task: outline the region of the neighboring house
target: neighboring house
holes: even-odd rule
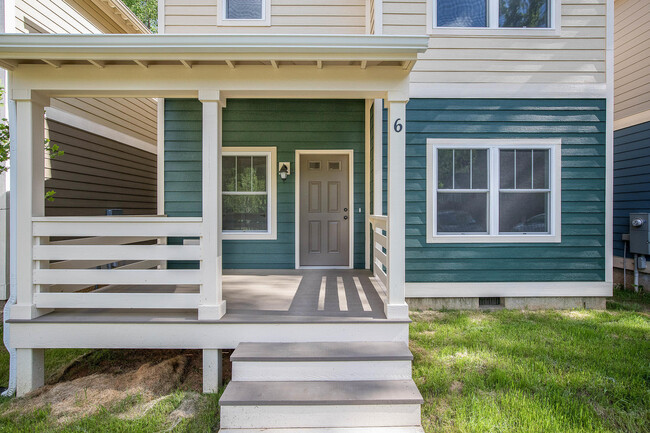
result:
[[[108,209],[119,209],[126,214],[156,214],[157,101],[149,98],[59,98],[52,100],[46,114],[46,137],[63,150],[65,155],[47,162],[45,188],[56,191],[55,200],[46,202],[46,216],[105,215]],[[2,6],[4,33],[60,33],[81,34],[126,33],[145,34],[150,32],[120,0],[44,0],[37,2],[26,0],[4,0]],[[6,242],[8,225],[7,215],[8,201],[8,174],[0,177],[0,227],[4,227],[0,235],[0,263],[7,263],[8,246]],[[4,266],[0,281],[0,299],[7,299],[8,266]],[[5,104],[3,117],[10,118]],[[6,80],[3,73],[0,82],[4,84]]]
[[[408,306],[474,307],[494,303],[508,308],[571,307],[601,308],[612,291],[613,6],[602,0],[583,2],[564,0],[536,1],[528,11],[520,2],[435,0],[417,1],[236,0],[160,2],[159,35],[125,36],[40,35],[0,36],[0,60],[12,66],[13,100],[18,114],[16,164],[18,175],[16,278],[17,303],[10,309],[10,337],[18,355],[18,393],[22,395],[42,384],[43,348],[70,347],[203,349],[203,390],[213,393],[221,383],[221,350],[233,348],[233,378],[221,399],[223,432],[271,428],[367,428],[418,432],[421,397],[410,377]],[[34,116],[55,97],[162,97],[158,175],[159,216],[46,217],[42,204],[40,140],[44,130]],[[82,260],[162,260],[160,269],[84,269]],[[113,238],[158,239],[158,245],[117,245]],[[96,284],[97,290],[79,293],[74,287]]]
[[[623,235],[629,233],[629,214],[639,212],[650,213],[650,32],[650,1],[615,0],[615,54],[614,119],[614,251],[615,281],[623,284],[623,258],[627,255],[628,287],[634,283],[631,272],[634,268],[634,262],[627,242],[622,239]],[[650,278],[648,269],[639,269],[639,284],[648,287]]]

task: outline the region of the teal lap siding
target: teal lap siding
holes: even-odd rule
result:
[[[605,281],[605,139],[605,100],[507,100],[485,99],[411,99],[407,106],[406,141],[406,282],[474,282]],[[562,242],[553,244],[518,243],[508,244],[431,244],[426,242],[426,138],[510,139],[561,138],[562,174]],[[384,147],[386,144],[386,119],[384,114]]]
[[[364,100],[294,100],[276,99],[262,100],[230,99],[223,111],[223,147],[277,147],[277,162],[291,162],[291,174],[285,183],[278,178],[277,201],[277,240],[223,240],[223,267],[228,269],[263,269],[268,268],[291,269],[295,267],[295,150],[352,149],[354,153],[354,268],[365,268],[365,192],[364,183],[365,157]],[[165,213],[170,216],[201,216],[201,104],[198,100],[166,99],[165,105]],[[175,263],[176,267],[197,266],[191,263]],[[277,176],[277,167],[271,170]],[[170,243],[181,241],[173,238]]]

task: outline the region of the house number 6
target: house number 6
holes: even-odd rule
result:
[[[401,122],[400,124],[401,119],[399,117],[395,122],[393,128],[394,126],[394,131],[398,133],[402,131],[403,130],[403,126]]]

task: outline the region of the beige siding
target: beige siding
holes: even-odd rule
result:
[[[198,34],[205,33],[268,33],[291,34],[364,34],[366,23],[365,17],[366,9],[365,0],[271,0],[271,26],[265,27],[249,27],[217,26],[217,17],[218,11],[217,0],[165,0],[165,33],[175,34],[188,33]]]
[[[616,0],[615,6],[615,120],[621,119],[650,110],[650,0]]]
[[[101,33],[124,33],[113,21],[107,19],[104,13],[92,2],[84,0],[16,0],[16,31],[20,33],[69,33],[73,34],[86,33],[96,34]]]
[[[51,106],[84,118],[139,139],[151,144],[155,145],[157,141],[157,100],[146,98],[63,98],[51,101]]]
[[[501,37],[489,36],[475,37],[448,35],[432,35],[429,45],[430,49],[421,56],[414,69],[411,78],[413,83],[491,83],[572,84],[603,84],[605,78],[606,0],[563,0],[560,36],[532,37],[510,36]],[[426,0],[386,0],[383,7],[383,34],[427,34]]]
[[[46,161],[45,182],[46,191],[52,190],[56,192],[54,201],[46,201],[46,216],[78,216],[105,215],[107,209],[122,209],[125,214],[156,214],[156,155],[91,133],[56,122],[47,120],[46,133],[52,144],[58,144],[64,155]]]

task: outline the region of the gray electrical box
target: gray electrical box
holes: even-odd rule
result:
[[[630,242],[630,252],[633,254],[650,255],[650,231],[649,229],[650,213],[631,213],[629,216],[629,228],[630,232],[629,236]]]

